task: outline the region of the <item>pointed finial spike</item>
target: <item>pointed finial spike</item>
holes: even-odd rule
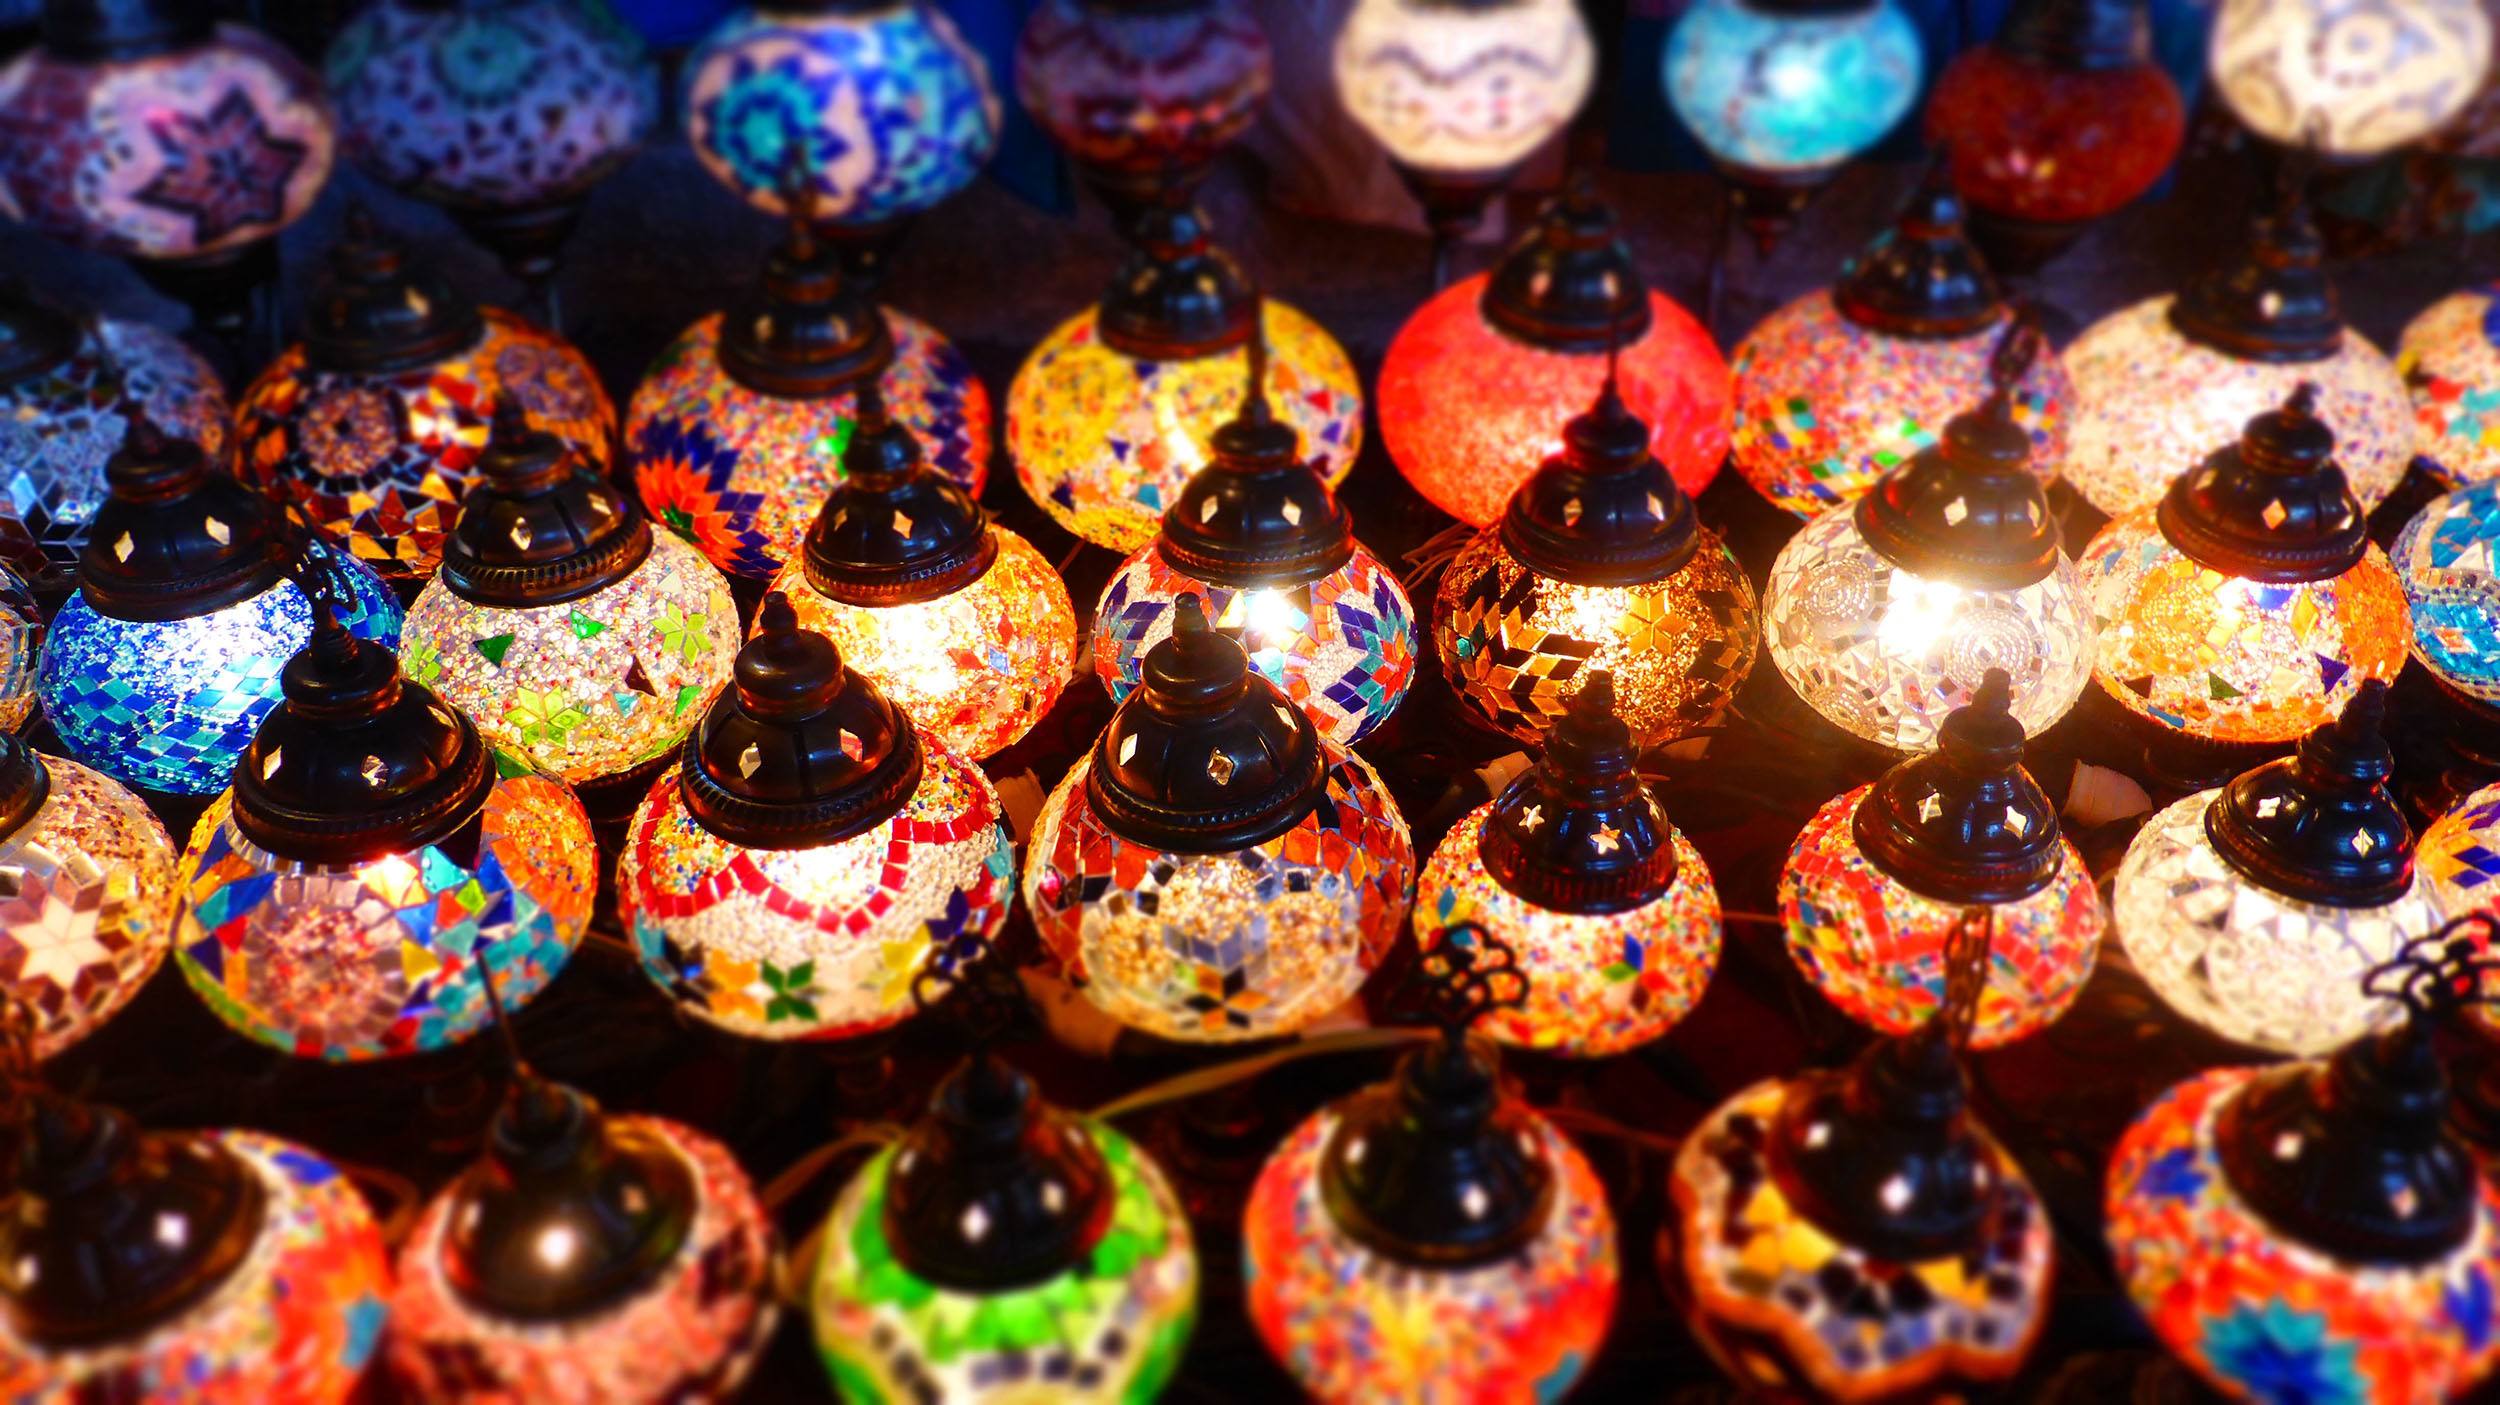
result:
[[[507,389],[498,393],[494,406],[490,428],[490,444],[499,444],[508,449],[533,432],[526,410],[516,395]]]
[[[794,124],[784,132],[785,158],[782,184],[790,254],[798,262],[812,261],[816,253],[815,226],[819,193],[803,136]]]
[[[2365,743],[2380,736],[2385,715],[2389,688],[2384,679],[2373,677],[2365,680],[2339,716],[2337,724],[2338,732],[2344,740],[2355,743]]]
[[[1983,716],[2010,716],[2012,699],[2010,674],[2003,668],[1989,668],[1984,674],[1980,686],[1974,694],[1970,705]]]
[[[1250,337],[1248,341],[1245,394],[1239,417],[1247,424],[1262,425],[1272,421],[1272,410],[1266,392],[1269,350],[1262,320],[1254,318]]]
[[[794,633],[799,627],[795,610],[786,592],[776,590],[770,593],[764,601],[757,617],[756,628],[758,635]]]
[[[1600,670],[1592,673],[1573,698],[1571,707],[1585,719],[1600,720],[1613,717],[1615,709],[1615,692],[1611,670]]]
[[[134,401],[125,401],[126,420],[123,448],[135,456],[151,459],[162,455],[168,447],[168,437],[143,406]]]
[[[1177,637],[1194,639],[1211,631],[1201,598],[1196,593],[1181,595],[1175,602],[1173,633]]]
[[[480,981],[489,1008],[492,1021],[500,1037],[511,1072],[517,1083],[526,1084],[535,1081],[536,1076],[524,1056],[508,1012],[502,1000],[496,973],[487,949],[482,945],[473,952],[471,959],[477,962]]]
[[[883,394],[879,376],[871,375],[861,379],[855,394],[855,416],[854,437],[863,437],[883,434],[890,428],[891,422],[888,407]]]
[[[2285,409],[2292,414],[2307,418],[2315,418],[2320,390],[2318,383],[2311,380],[2302,380],[2295,388],[2285,402]]]

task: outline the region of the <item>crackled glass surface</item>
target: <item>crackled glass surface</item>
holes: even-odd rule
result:
[[[2395,956],[2407,940],[2437,930],[2443,914],[2428,875],[2417,869],[2405,894],[2379,907],[2338,907],[2302,901],[2262,887],[2227,865],[2206,835],[2206,811],[2222,791],[2216,788],[2191,795],[2154,814],[2130,845],[2113,883],[2113,920],[2132,964],[2161,999],[2180,1015],[2216,1034],[2270,1051],[2304,1056],[2321,1054],[2401,1016],[2401,1005],[2361,994],[2363,973]]]
[[[2500,479],[2489,478],[2426,503],[2398,536],[2388,558],[2400,581],[2411,624],[2410,654],[2439,680],[2469,696],[2500,702],[2500,575],[2495,575],[2494,546],[2500,543]]]
[[[1500,5],[1464,6],[1430,5],[1411,0],[1356,0],[1334,45],[1336,91],[1348,114],[1398,161],[1425,170],[1463,174],[1500,172],[1527,157],[1571,120],[1588,93],[1595,74],[1595,50],[1575,0],[1516,0]]]
[[[2071,708],[2091,675],[2093,630],[2077,568],[2061,554],[2049,576],[2014,589],[1978,589],[1920,576],[1879,554],[1858,530],[1852,508],[1836,508],[1811,521],[1783,547],[1773,564],[1765,594],[1765,638],[1774,662],[1800,698],[1837,727],[1880,745],[1911,752],[1930,750],[1947,715],[1970,702],[1988,670],[2004,668],[2012,680],[2012,713],[2030,735],[2045,730]]]
[[[2430,305],[2405,326],[2399,341],[2396,367],[2409,393],[2415,417],[2414,448],[2438,475],[2454,486],[2500,477],[2500,298],[2487,286],[2456,292]]]
[[[2099,640],[2093,672],[2105,692],[2130,710],[2165,726],[2220,742],[2281,743],[2295,740],[2335,717],[2368,678],[2393,680],[2404,661],[2409,632],[2404,594],[2386,558],[2374,545],[2354,567],[2326,581],[2269,584],[2226,576],[2191,561],[2160,533],[2154,508],[2144,508],[2107,525],[2087,548],[2081,567]]]
[[[2223,0],[2217,11],[2207,59],[2222,100],[2256,134],[2288,147],[2308,144],[2333,157],[2373,157],[2439,130],[2472,99],[2492,64],[2492,23],[2479,0],[2377,0],[2361,5],[2338,0]]]
[[[1918,30],[1894,0],[1876,0],[1859,8],[1828,15],[1780,15],[1738,0],[1698,0],[1683,11],[1668,37],[1663,58],[1666,95],[1677,116],[1712,157],[1725,165],[1773,175],[1806,175],[1836,167],[1876,145],[1907,113],[1921,89],[1923,59]]]
[[[163,825],[136,795],[101,773],[61,757],[44,757],[51,784],[43,801],[17,830],[0,839],[0,872],[13,876],[0,903],[0,988],[32,1016],[35,1058],[48,1059],[88,1036],[130,1002],[160,966],[172,936],[177,900],[174,846]]]

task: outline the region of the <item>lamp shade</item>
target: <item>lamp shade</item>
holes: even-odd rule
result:
[[[1595,48],[1574,0],[1496,0],[1492,3],[1437,3],[1433,0],[1356,0],[1336,40],[1333,62],[1337,94],[1347,113],[1399,163],[1420,170],[1453,175],[1501,174],[1528,156],[1565,125],[1584,101],[1595,76]]]
[[[0,732],[14,733],[25,728],[38,711],[36,672],[46,628],[39,602],[23,579],[5,566],[0,566]]]
[[[1048,0],[1031,8],[1018,39],[1015,74],[1018,97],[1040,125],[1094,182],[1132,198],[1149,197],[1202,171],[1253,123],[1271,84],[1272,49],[1251,7],[1238,0],[1196,0],[1139,6],[1112,0]]]
[[[1701,0],[1683,11],[1668,36],[1663,58],[1665,90],[1671,107],[1709,155],[1724,167],[1778,181],[1818,178],[1875,146],[1913,106],[1922,84],[1923,60],[1917,29],[1893,0],[1864,0],[1860,3],[1785,3],[1781,0]]]
[[[2429,469],[2453,486],[2463,486],[2500,475],[2500,337],[2495,337],[2494,296],[2488,288],[2461,290],[2433,303],[2409,322],[2400,336],[2396,365],[2409,394],[2415,418],[2413,448]]]
[[[2410,626],[2409,652],[2439,683],[2470,698],[2500,702],[2500,576],[2496,576],[2492,552],[2500,537],[2500,480],[2481,480],[2426,503],[2397,536],[2388,560],[2401,585]]]
[[[2226,0],[2218,8],[2208,62],[2218,93],[2236,116],[2258,135],[2285,146],[2310,146],[2332,157],[2371,157],[2417,140],[2439,129],[2471,101],[2492,64],[2492,22],[2477,0],[2399,0],[2358,11],[2317,0]]]
[[[173,845],[163,826],[139,799],[112,779],[70,760],[39,756],[14,737],[0,737],[0,869],[18,874],[12,894],[0,901],[0,989],[32,1016],[34,1058],[47,1060],[85,1038],[128,1003],[159,967],[170,940],[177,902]]]

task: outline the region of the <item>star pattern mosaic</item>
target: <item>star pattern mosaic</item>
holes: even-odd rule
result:
[[[0,986],[34,1015],[36,1058],[47,1059],[83,1039],[128,1003],[158,968],[167,949],[176,912],[175,850],[162,824],[138,798],[106,776],[64,758],[47,757],[50,791],[33,815],[0,843]]]

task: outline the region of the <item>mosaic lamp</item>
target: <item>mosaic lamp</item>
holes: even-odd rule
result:
[[[1023,105],[1125,227],[1152,202],[1190,199],[1219,154],[1252,126],[1271,85],[1273,53],[1251,5],[1232,0],[1046,0],[1032,8],[1019,37],[1015,60],[1015,87]]]
[[[1598,670],[1577,690],[1567,710],[1552,722],[1541,757],[1492,801],[1459,819],[1424,866],[1412,923],[1420,950],[1433,950],[1456,928],[1480,929],[1515,951],[1527,987],[1521,1004],[1488,1011],[1480,1024],[1501,1043],[1581,1057],[1607,1057],[1663,1037],[1697,1004],[1718,960],[1722,933],[1720,904],[1708,868],[1690,841],[1671,823],[1638,770],[1630,729],[1615,715],[1611,675]]]
[[[2366,539],[2363,512],[2346,485],[2336,439],[2317,412],[2318,396],[2305,382],[2280,408],[2256,416],[2237,439],[2176,480],[2160,504],[2133,511],[2106,526],[2086,548],[2083,571],[2099,633],[2094,673],[2103,691],[2168,737],[2218,752],[2285,745],[2332,718],[2367,680],[2392,680],[2403,664],[2410,631],[2403,588],[2383,553]]]
[[[281,668],[311,636],[315,600],[326,602],[352,632],[388,650],[398,642],[403,617],[396,597],[374,572],[285,519],[266,500],[212,466],[209,454],[196,442],[169,437],[134,409],[124,442],[104,468],[109,497],[96,511],[77,571],[78,588],[62,606],[44,640],[35,678],[42,709],[69,756],[139,790],[207,797],[224,788],[259,724],[279,702]]]
[[[1901,762],[1876,781],[1831,800],[1811,818],[1790,852],[1780,880],[1780,912],[1790,955],[1810,983],[1850,1018],[1890,1036],[1912,1033],[1943,1008],[1951,937],[1971,909],[1984,909],[1991,924],[1990,961],[1974,1014],[1970,1042],[1977,1049],[2001,1046],[2037,1032],[2066,1013],[2093,972],[2107,917],[2092,874],[2073,845],[2060,834],[2055,807],[2022,766],[2025,730],[2012,714],[2010,679],[2002,669],[1991,669],[1971,702],[1946,716],[1935,752]]]
[[[1562,445],[1561,425],[1594,397],[1604,378],[1608,348],[1618,348],[1617,386],[1629,409],[1651,426],[1651,451],[1689,495],[1701,493],[1726,459],[1730,384],[1726,364],[1707,330],[1673,301],[1646,285],[1608,207],[1587,178],[1575,179],[1494,269],[1443,289],[1414,313],[1391,341],[1376,388],[1383,440],[1401,473],[1432,504],[1472,527],[1493,526],[1513,491]]]
[[[2400,1026],[2350,1039],[2328,1057],[2287,1064],[2212,1070],[2167,1090],[2118,1140],[2106,1185],[2106,1233],[2120,1279],[2161,1342],[2220,1392],[2237,1399],[2465,1400],[2500,1361],[2500,1317],[2491,1288],[2500,1278],[2500,1194],[2447,1125],[2450,1087],[2430,1034],[2432,1020],[2493,976],[2485,921],[2471,937],[2447,931],[2420,939],[2372,977],[2373,996],[2396,999],[2411,1013]]]
[[[242,331],[253,292],[276,275],[275,236],[309,210],[330,174],[336,139],[333,119],[316,78],[282,46],[255,29],[216,21],[213,7],[184,0],[45,0],[38,43],[0,69],[0,214],[77,247],[129,257],[144,276],[191,307],[198,323],[228,337]]]
[[[2472,100],[2492,66],[2493,24],[2478,0],[2399,0],[2355,9],[2321,0],[2222,0],[2208,51],[2208,70],[2225,105],[2254,133],[2282,146],[2305,147],[2332,158],[2369,158],[2408,144],[2439,130]]]
[[[2387,688],[2374,678],[2330,721],[2304,738],[2296,755],[2252,768],[2221,789],[2198,791],[2155,813],[2131,843],[2115,875],[2111,902],[2117,931],[2134,967],[2164,1004],[2198,1026],[2241,1044],[2304,1057],[2320,1054],[2387,1022],[2398,1008],[2366,996],[2360,977],[2441,923],[2441,905],[2428,874],[2416,868],[2414,833],[2385,785],[2394,763],[2380,733]]]
[[[36,678],[42,643],[47,631],[40,603],[26,582],[5,566],[0,566],[0,733],[14,734],[25,730],[39,712]],[[7,548],[0,544],[0,557],[6,557]]]
[[[1737,208],[1765,249],[1815,191],[1846,163],[1872,148],[1912,109],[1921,88],[1924,64],[1918,29],[1895,0],[1698,0],[1678,16],[1663,48],[1663,78],[1668,104],[1729,182]]]
[[[1609,673],[1618,713],[1639,749],[1680,737],[1715,722],[1752,666],[1761,633],[1751,584],[1720,540],[1698,522],[1690,500],[1648,448],[1651,433],[1625,406],[1611,375],[1591,408],[1565,425],[1563,451],[1547,460],[1513,495],[1497,529],[1481,533],[1448,564],[1438,588],[1433,641],[1447,678],[1470,709],[1522,743],[1536,746],[1591,669]]]
[[[463,299],[435,269],[414,260],[357,206],[310,297],[303,340],[280,355],[244,392],[237,405],[237,474],[329,533],[345,553],[373,568],[408,599],[431,578],[487,437],[494,403],[507,392],[520,402],[530,422],[598,462],[606,462],[614,443],[614,411],[588,360],[564,340],[509,313]]]
[[[1212,244],[1203,214],[1193,208],[1156,206],[1141,216],[1130,253],[1101,302],[1062,323],[1026,358],[1007,391],[1005,443],[1026,494],[1075,536],[1125,554],[1150,544],[1186,481],[1212,458],[1212,434],[1236,408],[1254,331],[1263,339],[1270,359],[1266,380],[1280,410],[1333,487],[1351,471],[1362,436],[1362,394],[1355,368],[1341,346],[1309,316],[1252,288],[1230,256]]]
[[[2399,339],[2396,367],[2408,390],[2415,421],[2413,449],[2429,472],[2454,487],[2500,477],[2500,315],[2494,315],[2499,296],[2491,285],[2458,291],[2432,304],[2407,324]]]
[[[822,633],[905,714],[944,743],[972,760],[991,755],[1018,741],[1052,708],[1076,667],[1078,626],[1072,603],[1057,569],[1019,534],[991,522],[969,493],[925,465],[916,435],[888,417],[879,389],[864,383],[857,397],[859,420],[842,457],[842,478],[827,495],[798,552],[776,583],[804,627]]]
[[[24,1110],[9,1169],[14,1194],[0,1224],[0,1387],[18,1405],[72,1405],[101,1398],[153,1400],[259,1400],[345,1405],[383,1336],[389,1290],[388,1250],[364,1199],[338,1168],[309,1149],[262,1134],[231,1129],[182,1133],[141,1131],[127,1115],[34,1088],[16,1096]]]
[[[1966,930],[1949,959],[1947,1014],[1873,1045],[1848,1067],[1757,1083],[1716,1108],[1680,1145],[1668,1183],[1673,1209],[1659,1242],[1663,1277],[1705,1347],[1733,1380],[1767,1394],[1849,1402],[1950,1399],[1999,1390],[2021,1368],[2048,1314],[2053,1232],[2047,1213],[2018,1164],[1970,1112],[1956,1045],[1989,957]]]
[[[31,1016],[32,1057],[41,1062],[86,1038],[130,1002],[161,964],[172,934],[177,899],[175,849],[163,825],[137,796],[103,774],[62,758],[40,756],[14,735],[0,734],[0,871],[16,875],[12,893],[0,900],[0,995]]]
[[[1921,450],[1852,507],[1833,509],[1812,520],[1777,554],[1765,590],[1766,639],[1773,661],[1800,698],[1836,727],[1879,745],[1912,752],[1931,749],[1950,713],[1972,702],[1989,671],[2004,670],[2011,682],[2011,714],[2027,734],[2044,730],[2071,709],[2092,674],[2094,625],[2081,579],[2061,548],[2043,488],[2028,469],[2030,438],[2013,419],[2010,388],[2002,381],[1979,408],[1953,417],[1939,443]]]
[[[444,208],[541,301],[559,249],[577,222],[590,189],[630,159],[649,134],[659,109],[659,77],[637,34],[599,0],[374,0],[340,26],[323,59],[324,75],[338,113],[342,151],[363,171],[383,184]]]
[[[2409,652],[2446,692],[2484,716],[2500,711],[2500,575],[2492,554],[2500,541],[2500,479],[2482,479],[2425,503],[2398,535],[2388,557],[2399,581],[2411,626]]]
[[[625,1405],[728,1397],[738,1389],[779,1318],[772,1285],[777,1261],[771,1221],[728,1148],[689,1128],[657,1117],[606,1114],[585,1095],[522,1069],[488,1128],[484,1153],[426,1205],[398,1252],[386,1357],[392,1374],[413,1399],[524,1399],[558,1405]]]
[[[0,461],[9,465],[0,483],[0,561],[30,582],[65,591],[95,515],[106,494],[103,466],[124,439],[132,406],[216,456],[225,450],[229,416],[226,395],[213,367],[174,337],[143,323],[72,313],[34,294],[22,278],[0,275]]]
[[[1761,496],[1803,519],[1860,498],[1887,473],[1936,440],[1949,418],[1984,398],[2005,366],[2001,359],[2015,339],[2028,348],[2037,334],[2006,300],[1963,228],[1961,202],[1939,162],[1888,229],[1844,267],[1837,284],[1804,295],[1773,312],[1739,343],[1733,361],[1732,462]],[[2011,405],[2029,440],[2028,464],[2044,482],[2056,476],[2064,456],[2072,390],[2056,356],[2025,353]]]
[[[1994,40],[1966,49],[1947,65],[1928,97],[1925,121],[1928,138],[1942,149],[1971,212],[1970,227],[1999,271],[2033,272],[2069,247],[2093,223],[2142,196],[2167,170],[2185,138],[2185,106],[2176,84],[2153,59],[2146,0],[2024,0],[2013,6]]]
[[[1576,0],[1355,0],[1336,39],[1333,61],[1336,93],[1347,113],[1386,150],[1390,163],[1417,199],[1435,238],[1435,287],[1445,284],[1451,243],[1479,221],[1488,202],[1506,186],[1521,164],[1573,119],[1594,83],[1596,51]]]
[[[853,1037],[892,1027],[911,1013],[910,981],[935,953],[958,960],[980,951],[1004,922],[1013,894],[1015,856],[1000,802],[982,770],[935,736],[918,731],[872,681],[850,668],[827,637],[801,629],[785,596],[768,596],[755,633],[738,655],[736,678],[688,739],[680,763],[653,785],[628,829],[618,867],[618,917],[652,979],[684,1009],[721,1028],[759,1038]]]
[[[1213,630],[1196,595],[1176,602],[1173,633],[1148,653],[1143,677],[1094,746],[1053,790],[1031,832],[1022,889],[1046,954],[1093,1003],[1124,1025],[1174,1042],[1223,1043],[1290,1035],[1350,1000],[1393,942],[1413,892],[1414,856],[1406,825],[1369,763],[1322,737],[1279,688],[1255,673],[1241,647]]]
[[[1151,649],[1172,632],[1175,601],[1185,593],[1198,599],[1218,631],[1240,644],[1257,671],[1305,712],[1326,739],[1347,747],[1374,731],[1404,699],[1414,674],[1413,609],[1393,572],[1354,538],[1351,518],[1301,451],[1294,429],[1274,416],[1264,389],[1264,345],[1252,340],[1249,385],[1240,411],[1212,434],[1213,461],[1190,478],[1164,516],[1157,541],[1131,554],[1113,575],[1094,613],[1092,658],[1096,672],[1116,702],[1140,685]]]
[[[629,813],[729,678],[739,638],[736,611],[724,578],[699,552],[670,534],[654,534],[629,497],[565,442],[531,425],[516,397],[498,400],[489,434],[436,575],[411,606],[402,657],[407,674],[473,718],[490,747],[579,788],[595,816]]]
[[[2365,511],[2380,502],[2404,476],[2416,449],[2414,412],[2394,363],[2340,319],[2336,294],[2323,266],[2324,246],[2304,207],[2292,200],[2282,211],[2256,216],[2246,247],[2176,295],[2161,295],[2121,309],[2089,327],[2062,354],[2072,388],[2064,478],[2098,510],[2115,518],[2160,502],[2176,477],[2194,468],[2214,446],[2232,440],[2249,418],[2276,406],[2302,382],[2317,386],[2315,412],[2334,433],[2351,490]]]
[[[929,324],[873,301],[807,223],[813,198],[802,192],[794,202],[786,239],[769,254],[757,284],[735,306],[697,321],[660,353],[630,402],[624,430],[625,470],[651,519],[696,545],[713,564],[738,581],[769,582],[796,555],[813,515],[840,478],[845,449],[860,426],[860,392],[873,384],[939,473],[977,497],[989,472],[992,408],[986,389],[964,354]]]
[[[1494,1058],[1466,1032],[1488,1012],[1517,1008],[1532,978],[1498,937],[1462,926],[1418,961],[1430,1013],[1442,1033],[1405,1055],[1392,1078],[1327,1105],[1295,1129],[1269,1158],[1250,1190],[1242,1230],[1247,1313],[1270,1351],[1314,1400],[1559,1400],[1598,1352],[1609,1327],[1619,1284],[1616,1227],[1603,1188],[1583,1155],[1545,1118],[1500,1086]]]
[[[514,1003],[531,998],[555,977],[585,933],[599,879],[593,837],[580,804],[560,781],[531,772],[503,776],[474,725],[421,684],[402,678],[388,649],[357,639],[323,606],[311,642],[284,667],[284,702],[265,719],[235,768],[233,787],[208,807],[183,853],[178,874],[184,906],[174,944],[177,963],[193,992],[239,1033],[297,1055],[347,1063],[434,1051],[473,1036],[492,1014],[486,981]]]

